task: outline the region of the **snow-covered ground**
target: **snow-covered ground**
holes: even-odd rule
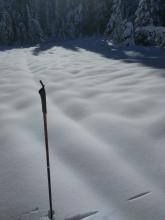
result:
[[[36,48],[18,48],[0,51],[0,220],[17,220],[21,215],[38,207],[44,214],[48,209],[48,202],[42,115],[40,98],[38,92],[40,87],[39,80],[41,79],[46,84],[48,112],[49,142],[50,146],[53,201],[56,214],[56,219],[60,220],[75,215],[99,210],[99,215],[91,217],[91,219],[118,220],[165,220],[165,214],[165,109],[165,62],[163,58],[165,51],[160,49],[142,48],[123,49],[107,47],[97,39],[85,39],[58,44],[56,47],[50,44]],[[133,197],[145,192],[149,193],[133,199]]]

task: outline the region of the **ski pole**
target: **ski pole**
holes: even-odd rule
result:
[[[41,80],[40,82],[42,87],[39,91],[40,97],[41,97],[42,109],[43,115],[44,127],[45,143],[46,152],[47,168],[48,185],[49,196],[49,200],[50,210],[48,213],[48,215],[49,219],[53,220],[54,210],[53,212],[52,204],[52,200],[51,183],[50,169],[49,152],[48,138],[47,121],[47,110],[46,97],[45,86]]]

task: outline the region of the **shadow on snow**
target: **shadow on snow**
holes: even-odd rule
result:
[[[83,49],[91,52],[96,53],[104,57],[109,59],[120,60],[127,63],[139,63],[145,66],[147,66],[158,69],[165,69],[165,49],[162,48],[150,47],[135,46],[129,47],[120,47],[116,46],[108,45],[99,37],[92,37],[90,38],[85,38],[76,40],[64,41],[54,43],[54,42],[43,43],[39,45],[33,51],[33,55],[38,55],[43,52],[53,47],[62,47],[66,49],[75,51],[79,52],[79,49]]]
[[[36,46],[33,50],[33,55],[37,56],[41,53],[50,49],[54,47],[62,47],[68,50],[73,50],[71,51],[79,52],[79,49],[83,49],[87,51],[95,53],[99,55],[108,59],[120,60],[126,63],[138,63],[144,66],[146,66],[158,69],[165,69],[165,48],[147,47],[138,46],[126,47],[120,47],[106,44],[101,37],[89,37],[87,38],[78,39],[74,40],[60,41],[56,42],[52,40],[41,43]],[[0,46],[0,51],[4,51],[14,49],[27,48],[33,46],[31,45],[27,45],[23,47],[16,45],[15,47],[11,46],[6,47],[4,46]],[[165,78],[165,73],[163,75]]]

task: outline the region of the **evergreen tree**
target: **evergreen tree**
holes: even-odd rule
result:
[[[64,39],[68,37],[75,38],[84,35],[90,35],[98,33],[103,32],[108,19],[109,12],[108,9],[111,0],[47,0],[0,0],[0,43],[6,43],[15,41],[22,42],[37,42],[45,38],[53,36],[60,39]],[[7,14],[2,16],[3,12]]]
[[[161,24],[160,10],[161,6],[161,1],[159,0],[150,0],[150,6],[151,14],[153,21],[153,25],[158,26],[162,25]]]
[[[27,4],[26,7],[27,13],[27,17],[28,25],[27,23],[28,39],[32,42],[36,42],[42,40],[43,35],[42,30],[38,21],[39,20],[36,20],[33,16],[31,10],[30,12],[30,8]]]
[[[113,0],[112,12],[109,22],[107,26],[106,34],[110,35],[110,36],[114,41],[119,43],[122,42],[122,24],[123,18],[122,20],[121,5],[121,0]]]
[[[107,24],[107,34],[115,41],[113,42],[130,44],[133,40],[134,29],[133,24],[135,24],[136,34],[140,27],[165,25],[165,4],[164,0],[89,0],[0,0],[0,43],[22,42],[20,43],[29,42],[37,42],[52,36],[59,39],[71,38],[75,38],[80,36],[98,34],[103,33]]]
[[[134,36],[134,31],[133,24],[129,21],[126,20],[128,19],[123,19],[122,12],[121,7],[122,9],[122,4],[121,0],[114,0],[113,3],[112,12],[111,17],[107,26],[106,34],[112,39],[114,43],[121,44],[128,46],[134,44],[134,39],[133,34]]]
[[[108,9],[105,1],[95,0],[95,2],[93,6],[94,8],[95,19],[94,24],[95,30],[98,34],[103,33],[103,32],[105,29],[105,23],[109,22],[108,21],[107,18],[107,15],[109,15],[109,7]]]
[[[67,3],[67,29],[68,35],[72,38],[79,37],[81,35],[82,31],[82,27],[83,15],[82,11],[83,9],[82,2],[77,0],[68,0]]]
[[[1,12],[0,27],[0,41],[3,43],[9,43],[10,39],[11,39],[13,38],[13,34],[12,21],[10,16],[7,11],[3,10],[5,11]]]
[[[153,25],[153,21],[150,8],[150,0],[140,0],[139,5],[138,7],[135,16],[136,14],[135,25],[137,27],[142,26]]]
[[[165,1],[164,0],[160,0],[160,13],[161,25],[164,26],[165,26]]]
[[[161,24],[161,0],[140,0],[139,5],[136,12],[136,16],[135,23],[136,27],[135,34],[135,39],[137,44],[149,45],[153,45],[164,46],[165,38],[165,28],[160,26]]]

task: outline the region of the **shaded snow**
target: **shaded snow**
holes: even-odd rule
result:
[[[100,214],[89,219],[138,220],[164,220],[165,212],[164,208],[165,198],[164,188],[165,178],[164,142],[165,138],[165,102],[164,95],[165,91],[164,62],[158,55],[165,51],[155,49],[133,48],[126,51],[118,48],[106,47],[93,39],[84,39],[84,41],[74,41],[55,46],[50,45],[46,48],[23,48],[0,51],[0,123],[1,127],[0,142],[0,220],[17,220],[23,214],[38,207],[41,211],[46,213],[48,209],[48,203],[42,118],[40,98],[38,93],[40,78],[46,85],[48,100],[48,121],[51,158],[51,165],[53,200],[56,215],[59,220],[79,214],[98,210]],[[132,201],[127,200],[150,191],[149,194]]]

